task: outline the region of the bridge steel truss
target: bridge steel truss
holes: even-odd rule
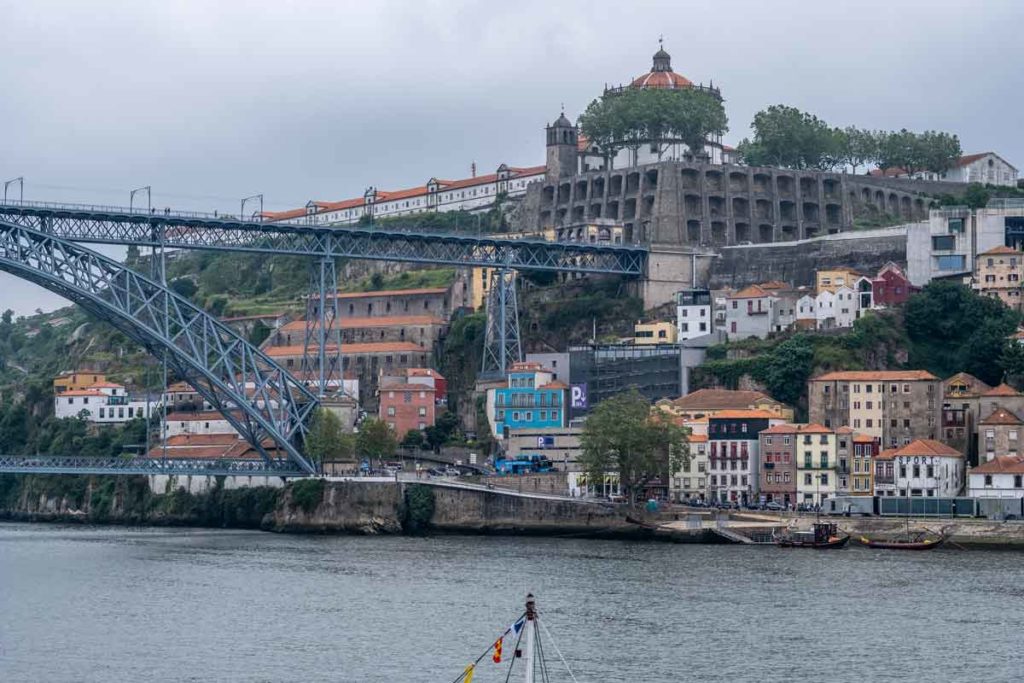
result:
[[[290,223],[253,222],[205,214],[157,213],[136,209],[9,201],[0,205],[0,220],[30,228],[76,242],[163,247],[169,249],[206,249],[307,256],[322,258],[348,258],[461,266],[641,276],[646,266],[647,249],[639,246],[607,245],[466,235],[411,232],[363,227],[329,227]]]
[[[299,446],[308,418],[318,405],[317,398],[288,372],[230,328],[155,281],[139,275],[118,262],[73,243],[33,229],[0,221],[0,269],[39,285],[74,302],[98,318],[105,320],[156,356],[166,358],[168,365],[229,421],[257,451],[268,469],[315,472],[314,466],[300,453]],[[276,446],[280,455],[271,456],[267,448]]]

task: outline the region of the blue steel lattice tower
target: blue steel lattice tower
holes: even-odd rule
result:
[[[546,128],[546,146],[547,176],[548,180],[574,176],[578,170],[578,132],[575,126],[568,120],[563,111],[555,122]]]

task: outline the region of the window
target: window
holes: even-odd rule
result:
[[[810,486],[808,485],[812,485],[812,475],[809,473],[805,473],[804,478],[804,484]]]
[[[829,478],[827,473],[822,473],[820,476],[820,484],[823,486],[828,486],[829,484]]]
[[[985,475],[984,478],[984,485],[987,486],[992,486],[993,480],[993,479],[992,475]],[[1015,479],[1019,479],[1019,475],[1018,477],[1015,477]]]
[[[390,418],[391,417],[395,416],[395,407],[390,405],[387,409],[387,414]]]
[[[99,418],[102,419],[105,417],[105,408],[101,407],[99,409]]]
[[[960,271],[965,270],[965,255],[944,255],[942,256],[936,256],[936,269],[942,271]]]
[[[1014,475],[1014,488],[1022,488],[1022,475]]]
[[[421,417],[425,417],[426,415],[426,407],[419,407],[418,411],[418,415]]]

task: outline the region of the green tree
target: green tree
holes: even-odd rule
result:
[[[804,388],[814,369],[814,349],[807,335],[799,334],[780,343],[768,356],[763,366],[760,379],[763,380],[770,394],[778,400],[793,406],[797,405],[804,392]]]
[[[424,433],[418,429],[413,428],[408,430],[401,441],[401,446],[407,448],[421,448],[424,443]]]
[[[922,367],[939,376],[947,376],[959,371],[971,373],[989,384],[996,384],[1002,379],[1002,369],[999,364],[1007,340],[1017,328],[1021,316],[996,299],[982,296],[962,284],[948,281],[933,281],[906,303],[904,314],[905,325],[911,344],[909,361],[912,367]]]
[[[849,166],[852,173],[856,174],[859,167],[878,160],[879,135],[872,131],[851,126],[842,129],[836,129],[837,160],[841,166]]]
[[[919,144],[922,157],[920,161],[925,169],[937,174],[944,172],[951,168],[962,153],[960,142],[956,135],[935,131],[926,131],[919,136]]]
[[[966,189],[963,196],[963,203],[973,209],[984,208],[990,200],[991,194],[981,183],[970,183]]]
[[[882,136],[879,146],[878,164],[883,168],[900,169],[910,176],[925,170],[940,173],[948,169],[962,153],[958,137],[947,133],[930,131],[919,134],[903,129],[897,132],[886,133]]]
[[[371,418],[363,421],[359,428],[356,444],[357,452],[362,456],[372,460],[383,461],[393,456],[397,450],[398,444],[396,436],[390,426],[382,420]]]
[[[319,408],[312,419],[305,441],[305,452],[313,461],[321,465],[325,462],[354,460],[354,436],[345,433],[341,420],[333,411],[325,408]]]
[[[179,277],[170,281],[168,285],[170,289],[179,295],[187,299],[191,299],[198,291],[198,287],[192,279],[187,277]]]
[[[1019,387],[1024,380],[1024,345],[1014,339],[1005,344],[999,358],[999,367],[1003,370],[1005,381]]]
[[[738,148],[745,161],[750,165],[783,167],[800,169],[807,168],[828,169],[835,164],[840,140],[832,128],[812,114],[784,105],[774,105],[755,114],[752,124],[754,135],[753,140],[743,139]]]
[[[608,167],[619,150],[625,148],[636,151],[642,144],[654,142],[680,142],[686,144],[694,156],[702,155],[708,139],[724,134],[728,129],[728,121],[723,105],[719,99],[697,89],[629,89],[619,92],[609,92],[589,105],[579,119],[580,130],[605,156]]]
[[[668,415],[659,410],[652,411],[650,403],[634,390],[604,400],[592,410],[585,423],[580,437],[581,449],[581,464],[591,480],[598,480],[609,471],[617,471],[620,476],[620,483],[629,503],[635,507],[645,485],[651,480],[675,471],[689,458],[687,430],[673,423]]]

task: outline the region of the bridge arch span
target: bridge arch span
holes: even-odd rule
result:
[[[270,457],[266,445],[269,440],[297,467],[311,474],[315,469],[298,448],[309,417],[318,405],[317,398],[288,372],[230,328],[165,287],[100,254],[44,232],[0,221],[0,269],[43,287],[74,302],[98,318],[108,322],[156,356],[166,356],[168,365],[229,421],[269,465],[281,464],[281,459]]]

